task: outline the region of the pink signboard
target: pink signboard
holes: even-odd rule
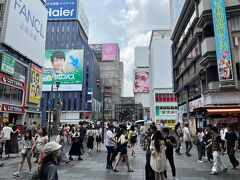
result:
[[[117,44],[103,44],[102,47],[102,61],[108,61],[106,62],[116,61],[117,57]]]

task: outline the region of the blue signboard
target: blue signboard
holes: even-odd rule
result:
[[[215,37],[216,51],[217,59],[217,63],[219,79],[220,82],[229,81],[233,81],[233,75],[232,60],[230,48],[229,36],[227,20],[226,15],[225,5],[225,1],[223,0],[212,0],[212,12],[214,28]]]
[[[49,20],[72,19],[77,19],[77,12],[78,4],[78,0],[47,0],[46,2],[46,6],[48,10],[48,18]]]

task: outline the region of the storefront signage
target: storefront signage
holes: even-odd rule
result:
[[[5,84],[17,87],[17,88],[24,89],[24,83],[16,80],[10,77],[6,76],[1,73],[0,74],[0,82],[3,82]]]
[[[218,122],[216,123],[237,123],[238,122],[238,118],[233,117],[229,117],[227,118],[217,118],[213,119]]]
[[[218,72],[219,80],[220,82],[233,81],[233,75],[232,60],[230,47],[229,38],[228,26],[227,22],[225,6],[225,1],[223,0],[212,0],[212,12],[214,28],[215,36],[216,51],[217,59]]]
[[[6,73],[10,75],[13,75],[14,73],[15,66],[15,62],[14,58],[6,54],[2,54],[2,60],[1,71]]]
[[[14,106],[12,105],[2,104],[2,109],[0,109],[4,112],[9,112],[20,113],[24,113],[24,108],[22,107]]]
[[[204,106],[203,104],[203,100],[204,99],[200,98],[198,99],[197,99],[193,101],[189,102],[189,111],[191,112],[195,111],[193,110]]]
[[[18,80],[22,82],[25,82],[25,76],[22,75],[16,72],[14,72],[13,77]]]

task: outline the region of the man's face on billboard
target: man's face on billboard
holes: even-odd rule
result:
[[[53,64],[53,68],[58,71],[61,71],[63,67],[64,63],[64,59],[61,59],[54,57]]]
[[[143,72],[138,72],[140,73],[136,73],[135,76],[135,91],[138,92],[148,92],[149,90],[149,77],[147,73]]]

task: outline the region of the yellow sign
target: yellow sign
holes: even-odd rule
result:
[[[31,78],[30,88],[28,89],[30,89],[29,94],[29,102],[35,104],[39,105],[40,103],[41,96],[42,80],[42,76],[43,72],[42,69],[34,65],[32,65]]]

